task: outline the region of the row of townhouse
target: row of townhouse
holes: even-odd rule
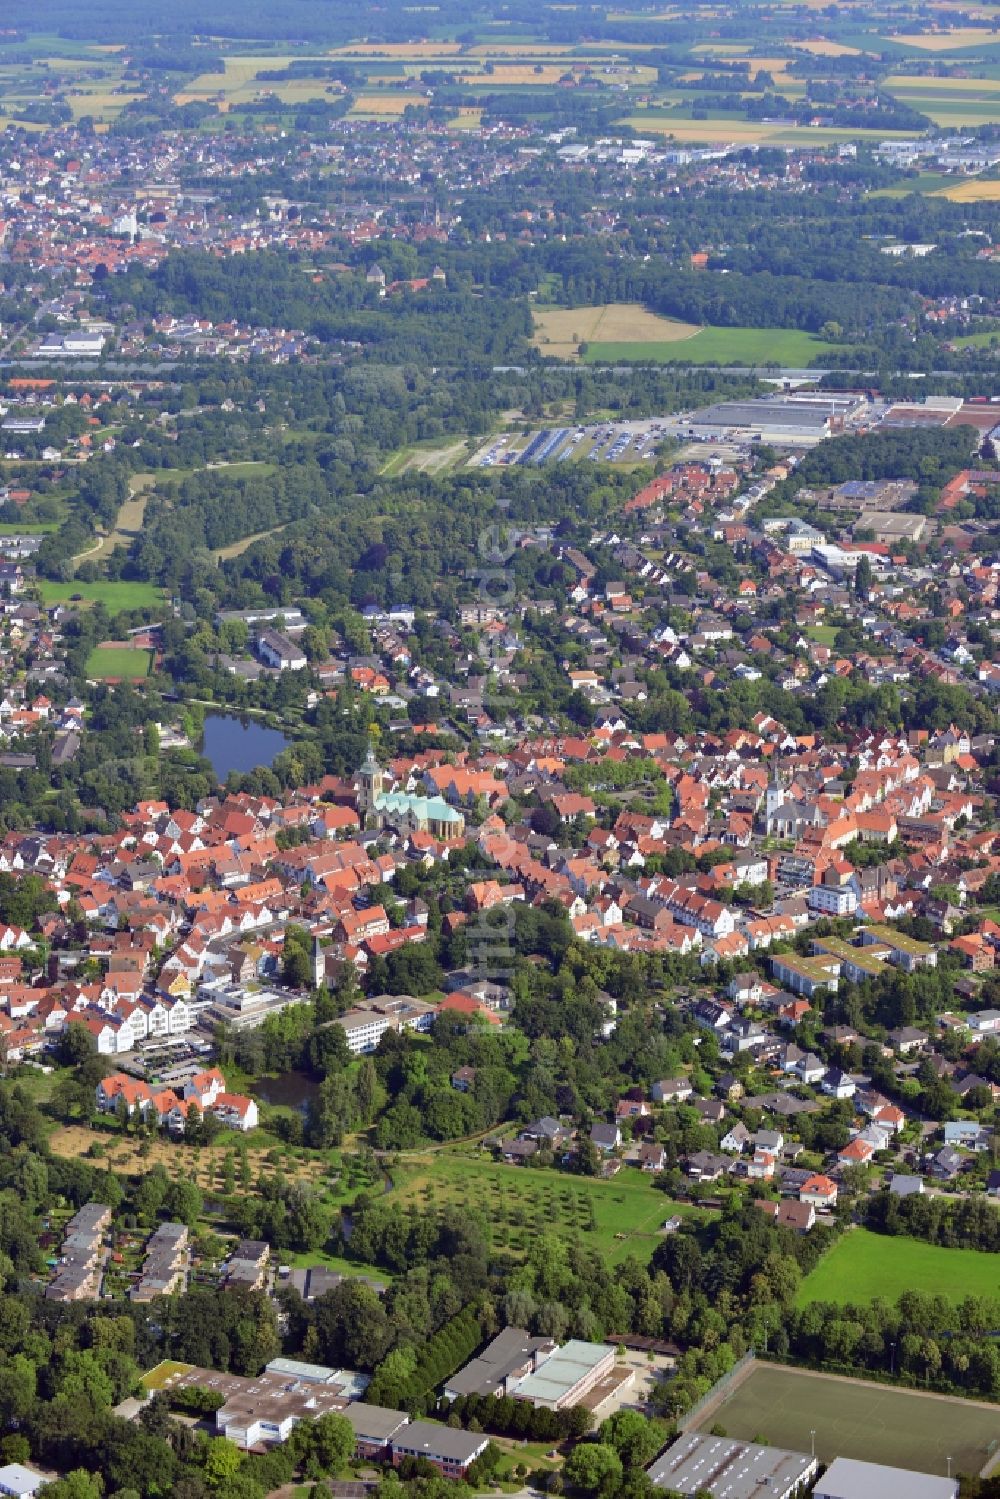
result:
[[[137,1112],[144,1118],[152,1116],[164,1127],[175,1133],[183,1132],[193,1106],[202,1114],[212,1113],[225,1127],[243,1132],[251,1130],[259,1124],[259,1114],[256,1102],[252,1098],[228,1092],[222,1072],[217,1067],[191,1074],[185,1082],[174,1087],[153,1085],[124,1073],[113,1073],[96,1085],[95,1100],[97,1109],[104,1113],[126,1112],[130,1117]]]

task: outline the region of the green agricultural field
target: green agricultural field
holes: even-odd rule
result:
[[[756,1362],[747,1376],[716,1406],[709,1406],[699,1424],[704,1431],[718,1424],[730,1437],[746,1440],[763,1439],[772,1445],[808,1454],[814,1439],[816,1456],[826,1464],[838,1455],[943,1475],[951,1458],[951,1472],[978,1473],[987,1461],[992,1445],[1000,1436],[1000,1410],[995,1406]]]
[[[443,1152],[407,1162],[407,1179],[399,1187],[399,1200],[421,1208],[460,1207],[479,1217],[493,1247],[517,1255],[528,1252],[540,1233],[549,1233],[596,1250],[610,1263],[618,1263],[630,1256],[647,1262],[662,1237],[663,1222],[675,1214],[687,1216],[700,1210],[676,1204],[653,1186],[649,1177],[626,1165],[611,1181],[568,1176],[553,1169],[535,1170]]]
[[[797,1301],[800,1306],[816,1301],[840,1303],[863,1303],[879,1296],[893,1303],[904,1291],[915,1290],[948,1296],[957,1301],[966,1295],[1000,1296],[1000,1257],[975,1250],[939,1247],[911,1238],[880,1235],[861,1228],[848,1231],[828,1252],[800,1286]]]
[[[141,650],[120,646],[97,646],[89,655],[86,665],[86,673],[89,678],[97,680],[140,679],[148,677],[153,667],[154,653],[150,650]]]
[[[835,355],[837,346],[808,333],[792,329],[707,326],[681,341],[660,343],[591,343],[584,357],[587,363],[611,364],[632,361],[644,361],[654,363],[710,363],[746,365],[774,362],[783,366],[808,367],[814,359]]]
[[[126,610],[154,609],[164,604],[164,592],[149,582],[102,581],[87,583],[81,581],[63,582],[40,580],[39,587],[43,602],[46,606],[61,603],[75,603],[86,609],[101,601],[111,614]]]

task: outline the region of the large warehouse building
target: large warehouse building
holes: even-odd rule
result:
[[[689,422],[690,435],[700,439],[757,440],[764,443],[796,448],[812,446],[844,428],[844,422],[860,408],[862,399],[854,395],[809,393],[721,402],[693,414]]]
[[[763,1445],[699,1433],[690,1433],[682,1436],[648,1468],[648,1477],[656,1487],[685,1496],[708,1494],[714,1499],[794,1499],[819,1470],[817,1460],[809,1456]]]

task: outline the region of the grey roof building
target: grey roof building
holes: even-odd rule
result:
[[[448,1401],[466,1395],[489,1396],[509,1394],[518,1382],[536,1369],[557,1348],[553,1339],[545,1337],[534,1337],[522,1328],[508,1327],[499,1333],[477,1357],[473,1359],[448,1380],[443,1393]]]
[[[820,1480],[813,1493],[813,1499],[958,1499],[959,1485],[956,1480],[848,1458],[837,1457]]]
[[[819,1471],[816,1458],[776,1448],[700,1433],[688,1433],[681,1437],[659,1457],[647,1471],[651,1482],[657,1487],[685,1496],[706,1493],[717,1499],[790,1499]]]

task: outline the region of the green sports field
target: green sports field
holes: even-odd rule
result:
[[[154,653],[149,649],[140,650],[122,646],[97,646],[89,655],[86,665],[87,676],[93,680],[143,679],[151,673]]]
[[[759,1436],[774,1446],[809,1454],[815,1432],[815,1454],[826,1464],[838,1455],[944,1476],[950,1456],[952,1473],[978,1473],[987,1462],[992,1444],[1000,1439],[1000,1407],[757,1362],[744,1380],[715,1408],[709,1406],[698,1427],[704,1431],[719,1425],[729,1436],[750,1441]]]
[[[968,1295],[1000,1296],[1000,1256],[969,1249],[939,1247],[911,1238],[880,1235],[861,1228],[851,1230],[839,1239],[802,1283],[796,1300],[800,1306],[815,1301],[858,1304],[879,1297],[893,1303],[904,1291],[914,1290],[949,1296],[957,1301]]]
[[[712,363],[746,365],[773,362],[783,366],[806,367],[815,359],[834,356],[838,347],[808,333],[792,329],[706,326],[690,336],[679,341],[655,342],[591,342],[584,357],[587,363],[611,364],[631,361],[653,363]]]

